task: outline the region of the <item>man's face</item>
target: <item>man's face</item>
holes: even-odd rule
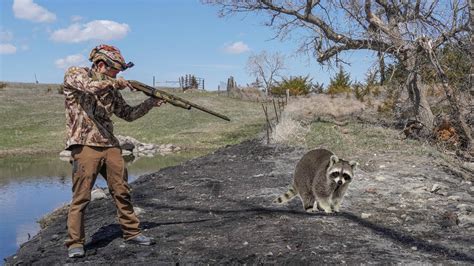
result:
[[[98,63],[97,68],[99,73],[104,74],[110,77],[115,78],[116,78],[117,75],[121,70],[116,69],[108,66],[103,62],[102,61]]]

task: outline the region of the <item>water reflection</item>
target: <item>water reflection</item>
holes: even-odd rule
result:
[[[18,157],[0,158],[0,259],[13,254],[19,246],[39,231],[39,225],[36,221],[46,214],[70,201],[71,195],[71,167],[69,162],[60,160],[57,156],[22,156]],[[138,159],[128,157],[129,182],[133,181],[138,177],[145,174],[155,172],[162,168],[175,165],[192,158],[202,155],[205,151],[199,152],[185,152],[164,156],[158,156],[151,158],[142,157]],[[106,187],[105,179],[98,177],[96,184],[101,187]]]

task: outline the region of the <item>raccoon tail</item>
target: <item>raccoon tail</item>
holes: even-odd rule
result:
[[[298,193],[293,185],[289,188],[289,190],[288,191],[281,195],[273,201],[273,203],[282,204],[287,202],[294,198],[294,197],[298,195]]]

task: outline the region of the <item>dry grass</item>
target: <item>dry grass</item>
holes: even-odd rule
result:
[[[291,118],[284,112],[281,120],[275,127],[273,131],[271,136],[272,142],[290,145],[296,145],[298,146],[305,143],[305,135],[309,132],[310,128],[302,123]]]
[[[438,154],[435,148],[417,141],[405,139],[398,130],[388,128],[374,124],[359,123],[348,118],[355,115],[360,116],[372,115],[374,120],[378,119],[377,114],[373,112],[373,108],[367,107],[360,101],[342,96],[334,98],[326,95],[317,95],[309,97],[292,98],[282,115],[281,121],[276,125],[272,136],[274,142],[305,147],[306,149],[325,148],[330,150],[343,157],[349,157],[354,154],[367,155],[384,152],[395,152],[408,155]],[[339,123],[343,118],[346,123]],[[322,117],[328,119],[317,119]]]
[[[300,146],[307,146],[306,137],[311,130],[310,124],[314,121],[320,120],[320,118],[330,119],[335,121],[345,119],[355,114],[359,114],[365,110],[365,105],[354,98],[343,96],[332,96],[321,94],[307,97],[301,97],[291,98],[283,113],[279,123],[275,127],[272,133],[272,142]]]
[[[339,119],[343,119],[362,112],[367,108],[365,104],[352,97],[348,97],[345,95],[339,95],[333,96],[321,94],[306,97],[292,98],[285,109],[285,112],[292,118],[299,121],[309,122],[321,117],[329,117],[337,120]]]

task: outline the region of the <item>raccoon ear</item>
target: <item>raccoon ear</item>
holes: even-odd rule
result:
[[[339,161],[339,159],[336,155],[332,155],[330,158],[330,167]]]
[[[350,161],[349,164],[352,168],[353,171],[357,169],[359,165],[359,163],[355,161]]]

